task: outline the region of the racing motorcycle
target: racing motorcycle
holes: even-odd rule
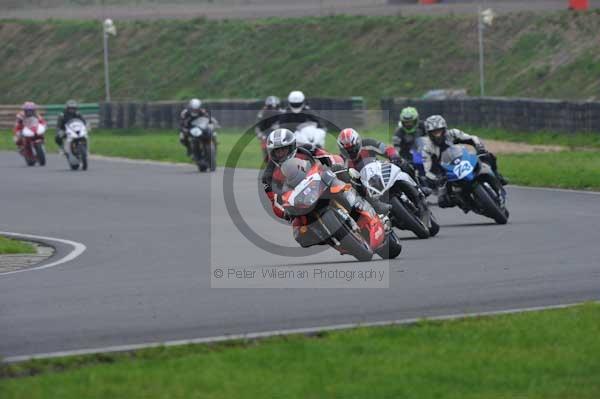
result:
[[[191,122],[190,137],[191,152],[193,160],[197,165],[199,171],[204,173],[208,169],[215,172],[217,163],[216,156],[217,151],[216,144],[216,139],[217,133],[215,132],[213,123],[206,117],[202,116],[195,119]]]
[[[446,187],[449,197],[465,212],[471,211],[493,219],[499,224],[507,224],[509,213],[505,206],[506,200],[506,192],[500,183],[489,165],[478,158],[487,156],[484,154],[476,155],[469,152],[463,146],[455,145],[445,150],[441,156],[441,165],[445,171],[447,180]]]
[[[375,253],[385,259],[395,258],[400,254],[402,247],[399,239],[387,223],[379,217],[374,217],[359,206],[361,199],[351,185],[339,180],[331,170],[311,158],[305,171],[297,168],[298,172],[292,179],[288,176],[282,192],[282,204],[288,215],[301,219],[303,225],[294,228],[294,235],[297,242],[303,247],[326,244],[336,249],[342,254],[350,254],[360,261],[370,261]],[[282,165],[282,171],[289,167],[286,163],[298,161],[292,158]]]
[[[69,165],[72,170],[78,170],[80,166],[82,170],[87,170],[88,166],[88,129],[85,123],[80,118],[73,118],[65,126],[66,138],[63,144],[63,151]]]
[[[44,143],[44,134],[46,130],[46,125],[39,123],[39,120],[35,117],[29,117],[24,120],[24,126],[21,132],[22,142],[22,148],[20,149],[20,153],[25,160],[28,166],[34,166],[37,162],[41,166],[46,165],[46,159]]]
[[[412,231],[417,237],[423,239],[435,236],[439,231],[440,227],[434,215],[427,205],[426,197],[416,182],[406,173],[393,163],[385,162],[372,158],[372,160],[366,160],[365,165],[360,172],[360,181],[369,196],[391,205],[390,215],[393,225],[400,229]]]

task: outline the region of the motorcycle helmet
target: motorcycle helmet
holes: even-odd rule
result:
[[[419,120],[419,115],[417,109],[413,107],[407,107],[401,110],[400,119],[401,125],[407,133],[412,134],[416,132],[418,126]]]
[[[424,124],[425,130],[434,145],[441,146],[446,140],[447,124],[445,120],[442,116],[438,115],[432,115],[425,120]]]
[[[69,113],[73,114],[77,112],[78,108],[78,104],[76,100],[71,99],[66,102],[65,107],[66,112]]]
[[[303,110],[305,103],[305,96],[303,92],[299,91],[291,91],[288,97],[288,103],[290,108],[293,113],[299,113]]]
[[[362,148],[362,139],[356,130],[350,128],[346,128],[341,131],[338,137],[337,142],[340,151],[345,158],[348,158],[353,160],[357,159]]]
[[[28,117],[34,116],[37,110],[37,106],[34,102],[28,101],[23,104],[21,108],[23,111],[25,116]]]
[[[268,96],[265,101],[265,107],[268,108],[274,109],[279,108],[281,102],[279,98],[275,96]]]
[[[288,129],[280,128],[272,131],[267,138],[267,151],[271,160],[278,165],[280,165],[287,160],[293,158],[297,151],[296,139],[294,133]]]
[[[197,116],[200,112],[202,105],[202,103],[200,99],[194,98],[190,100],[188,104],[188,108],[190,112],[193,116]]]

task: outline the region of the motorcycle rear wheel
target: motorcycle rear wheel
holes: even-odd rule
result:
[[[399,239],[392,230],[390,232],[384,243],[380,248],[375,251],[381,258],[386,259],[393,259],[400,255],[402,250],[402,246]]]

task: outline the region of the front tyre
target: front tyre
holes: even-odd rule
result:
[[[45,150],[43,144],[44,143],[39,142],[34,145],[37,160],[40,166],[45,166],[46,162]]]
[[[350,230],[348,226],[340,220],[340,218],[335,211],[329,210],[322,215],[321,216],[321,221],[332,234],[335,239],[340,242],[341,248],[346,252],[350,254],[360,261],[370,261],[373,256],[373,252],[360,235]]]
[[[419,239],[424,239],[429,238],[430,234],[428,229],[417,216],[408,211],[397,196],[391,198],[392,211],[395,221],[401,228],[411,230]]]
[[[483,212],[486,216],[490,217],[495,220],[497,224],[506,224],[508,220],[507,213],[500,208],[500,207],[493,199],[482,184],[478,184],[473,190],[473,194],[478,204],[481,208]]]
[[[217,166],[217,155],[216,146],[214,142],[215,141],[211,141],[209,155],[210,153],[210,169],[211,171],[215,171]]]
[[[81,167],[83,171],[87,170],[88,166],[88,160],[87,143],[81,141],[78,145],[78,153],[81,163]]]

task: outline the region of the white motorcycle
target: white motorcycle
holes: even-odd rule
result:
[[[297,126],[295,133],[296,141],[298,146],[302,146],[312,152],[317,148],[325,148],[326,131],[318,127],[315,122],[306,122]]]
[[[435,217],[427,205],[425,198],[418,185],[410,176],[393,163],[381,161],[374,159],[365,165],[360,172],[360,181],[366,190],[367,195],[391,205],[390,215],[393,225],[399,229],[410,230],[418,237],[423,239],[434,236],[439,232],[440,227]]]
[[[63,145],[63,150],[67,160],[72,170],[78,170],[80,165],[81,165],[82,170],[87,170],[88,166],[88,128],[84,122],[80,119],[76,118],[69,121],[65,126],[66,136]]]
[[[211,121],[206,117],[200,117],[195,119],[191,123],[190,136],[191,154],[200,172],[205,172],[208,168],[211,171],[215,171],[217,166],[217,146],[216,133],[215,128],[219,125],[215,120]]]

